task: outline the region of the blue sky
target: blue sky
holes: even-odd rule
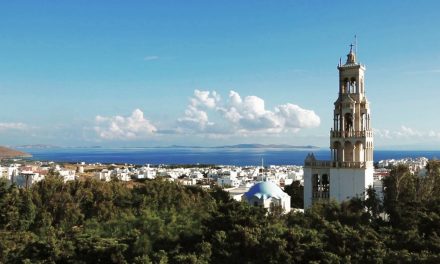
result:
[[[241,143],[281,143],[297,145],[309,144],[327,147],[333,107],[337,95],[338,73],[336,67],[340,56],[344,59],[354,35],[358,35],[358,58],[366,67],[366,94],[371,103],[376,146],[384,148],[440,148],[439,98],[440,64],[440,1],[241,1],[1,1],[0,6],[0,85],[2,110],[0,114],[0,145],[49,144],[67,146],[152,146],[178,144],[207,146]]]

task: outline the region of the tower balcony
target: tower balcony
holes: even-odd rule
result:
[[[373,131],[371,130],[352,131],[335,131],[331,130],[330,133],[330,137],[349,138],[356,138],[373,137]]]
[[[373,162],[364,162],[338,161],[314,160],[316,161],[306,161],[305,163],[305,167],[326,168],[365,168],[373,164],[371,163]]]
[[[330,196],[328,191],[313,191],[312,196],[313,200],[315,201],[323,199],[324,200],[328,200]]]

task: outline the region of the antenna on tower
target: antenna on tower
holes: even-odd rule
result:
[[[356,56],[357,54],[357,36],[355,33],[354,37],[355,51]]]

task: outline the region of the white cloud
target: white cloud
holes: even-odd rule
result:
[[[391,134],[390,130],[386,129],[373,129],[374,133],[374,135],[381,138],[390,139],[392,138],[392,132]]]
[[[4,122],[0,122],[0,131],[13,130],[24,130],[28,129],[28,126],[25,124],[20,122],[16,123],[12,122],[13,123]]]
[[[152,56],[148,56],[144,57],[144,61],[148,61],[159,60],[160,58],[159,56],[153,55]]]
[[[208,116],[206,112],[202,110],[199,110],[196,106],[190,105],[189,105],[185,111],[185,116],[181,118],[177,119],[180,126],[180,131],[185,130],[193,130],[202,131],[210,124],[208,118]]]
[[[139,109],[135,109],[130,116],[124,117],[119,115],[111,117],[96,116],[95,121],[95,125],[94,129],[100,138],[105,139],[110,139],[129,140],[145,138],[152,135],[157,129],[150,121],[144,118],[143,112]]]
[[[397,136],[406,137],[412,137],[416,136],[417,137],[423,136],[424,133],[421,132],[411,128],[405,126],[401,126],[401,127],[400,131],[397,131]]]
[[[388,129],[374,129],[374,133],[377,137],[385,139],[419,139],[417,140],[426,139],[440,139],[440,132],[436,132],[432,130],[426,131],[422,131],[402,125],[400,129],[392,131]]]
[[[220,97],[215,91],[211,92],[209,91],[205,91],[195,90],[194,92],[194,96],[191,100],[191,105],[195,107],[202,106],[204,106],[211,109],[215,108],[218,101],[219,102],[220,101]]]
[[[320,118],[311,110],[304,109],[296,105],[288,103],[289,104],[281,105],[276,108],[276,112],[281,116],[282,116],[286,123],[285,127],[296,129],[303,128],[308,128],[315,127],[319,126],[320,122]]]
[[[262,98],[255,96],[247,96],[243,98],[235,91],[230,91],[228,100],[222,101],[220,96],[215,92],[195,90],[194,97],[190,99],[190,103],[186,109],[184,117],[178,119],[179,131],[193,132],[211,134],[233,134],[237,135],[260,134],[268,134],[288,132],[295,132],[303,128],[317,127],[320,123],[320,118],[311,110],[304,109],[294,104],[290,103],[280,105],[271,110],[266,109],[265,102]]]
[[[130,116],[122,116],[118,115],[108,117],[97,115],[95,119],[94,131],[101,139],[110,140],[134,140],[148,138],[155,134],[190,134],[205,135],[212,138],[221,138],[233,136],[264,136],[269,134],[274,135],[291,132],[296,132],[304,128],[318,127],[321,119],[311,110],[304,109],[297,105],[290,103],[279,105],[271,109],[266,109],[265,101],[261,98],[253,95],[243,97],[235,91],[230,91],[229,95],[224,101],[216,91],[209,91],[195,90],[182,116],[176,120],[175,128],[165,127],[160,130],[149,120],[145,118],[141,110],[135,109]]]

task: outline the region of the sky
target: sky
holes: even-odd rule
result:
[[[118,1],[114,0],[98,1],[24,1],[0,1],[0,144],[11,146],[30,144],[47,144],[59,146],[107,146],[111,147],[189,145],[210,146],[249,143],[329,146],[329,129],[333,122],[333,104],[338,94],[338,72],[336,67],[341,56],[343,61],[356,34],[357,40],[358,60],[367,67],[365,85],[367,97],[371,104],[371,116],[376,148],[391,149],[440,149],[440,123],[438,119],[440,94],[440,1],[292,1],[245,0],[223,1]]]

